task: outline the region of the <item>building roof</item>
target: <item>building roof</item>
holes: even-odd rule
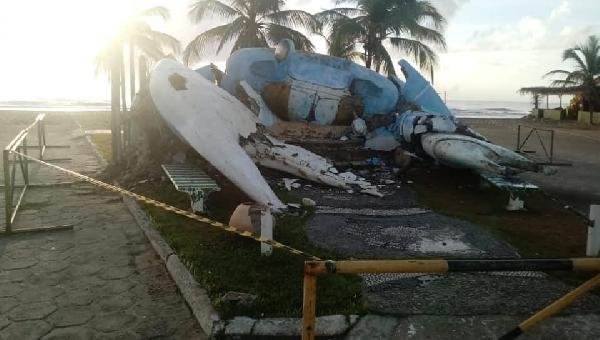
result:
[[[583,91],[583,86],[555,87],[540,86],[536,87],[524,87],[518,90],[519,93],[523,95],[527,94],[547,96],[550,95],[569,95],[578,94]]]

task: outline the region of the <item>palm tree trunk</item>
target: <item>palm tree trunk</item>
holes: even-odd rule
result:
[[[365,44],[364,50],[365,48],[365,56],[366,54],[365,63],[365,67],[368,69],[370,69],[372,65],[372,55],[370,50]]]
[[[124,53],[122,53],[121,64],[121,92],[122,110],[124,115],[127,111],[126,92],[126,81],[125,66]]]
[[[129,46],[129,61],[130,65],[129,66],[130,85],[131,105],[133,102],[134,98],[136,94],[136,86],[135,65],[135,49],[134,45],[130,41]]]
[[[110,73],[111,87],[111,126],[112,148],[112,160],[113,164],[118,164],[120,160],[120,123],[119,119],[120,113],[120,84],[121,76],[120,61],[121,57],[116,49],[111,57]]]
[[[130,91],[130,108],[133,107],[133,104],[136,93],[136,87],[135,64],[135,48],[133,43],[129,41],[129,69]],[[131,118],[129,114],[126,120],[125,118],[124,127],[124,136],[125,144],[129,145],[131,141]]]
[[[120,130],[124,130],[125,123],[128,119],[127,108],[127,103],[126,99],[127,95],[126,93],[127,91],[126,80],[125,55],[124,50],[122,47],[121,60],[121,98],[122,104],[121,123]],[[123,140],[123,136],[120,132],[119,136],[121,139],[121,144],[124,148],[126,144],[127,139]]]
[[[148,80],[147,81],[148,71],[148,67],[146,58],[142,55],[139,58],[138,63],[139,71],[139,75],[140,91],[146,89]]]

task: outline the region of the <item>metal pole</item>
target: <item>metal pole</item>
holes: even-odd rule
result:
[[[549,305],[523,322],[518,326],[500,338],[503,340],[515,339],[523,333],[528,331],[535,326],[555,314],[559,312],[570,305],[579,297],[593,289],[600,284],[600,274],[598,274],[583,284]]]
[[[315,340],[316,324],[316,286],[317,278],[316,276],[305,273],[304,277],[303,296],[303,308],[302,331],[302,340]]]
[[[551,130],[550,153],[550,161],[552,164],[553,160],[554,144],[554,136],[555,138],[554,130]]]
[[[37,127],[38,139],[39,157],[41,159],[43,159],[43,146],[42,127],[42,121],[38,121]]]
[[[5,186],[4,184],[5,207],[5,232],[10,234],[11,230],[12,203],[12,192],[10,175],[9,158],[10,151],[6,149],[3,152],[3,160],[4,178]]]
[[[520,151],[521,147],[520,143],[521,135],[521,125],[518,125],[517,138],[517,144],[516,151]]]
[[[24,169],[23,176],[25,188],[29,185],[29,172],[28,159],[25,158],[20,160],[25,163],[23,168]],[[27,136],[25,136],[22,141],[22,152],[26,157],[27,155]]]

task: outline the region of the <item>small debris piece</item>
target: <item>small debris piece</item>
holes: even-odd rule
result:
[[[346,181],[355,181],[357,180],[357,176],[354,174],[350,172],[345,172],[338,175],[343,178]]]
[[[316,202],[313,200],[309,198],[302,198],[302,205],[306,207],[314,207],[316,206]]]
[[[286,190],[291,191],[294,186],[293,185],[300,179],[283,178],[283,182],[286,189]]]
[[[367,126],[365,121],[361,118],[357,118],[352,121],[352,122],[351,126],[352,130],[355,134],[359,136],[363,136],[366,135],[367,131]]]
[[[506,207],[507,212],[508,211],[521,211],[525,210],[524,203],[525,202],[518,197],[513,197],[512,194],[509,198],[509,201]]]
[[[365,189],[361,190],[361,193],[363,193],[371,195],[378,197],[384,197],[384,195],[378,191],[377,190],[376,188],[372,188],[368,189]]]
[[[301,184],[299,183],[295,182],[291,184],[291,187],[295,189],[297,189],[301,188]]]
[[[396,182],[393,180],[386,179],[385,181],[384,179],[384,183],[390,185],[388,184],[393,184]]]
[[[239,306],[252,306],[258,297],[258,296],[251,294],[241,292],[229,291],[223,295],[220,299],[220,301],[229,304]]]
[[[382,162],[380,158],[378,157],[371,157],[366,160],[366,163],[373,166],[380,166]]]

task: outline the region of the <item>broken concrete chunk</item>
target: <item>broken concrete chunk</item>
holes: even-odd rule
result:
[[[378,197],[384,197],[384,195],[375,188],[371,188],[367,189],[364,189],[360,192],[363,193]]]
[[[309,198],[302,198],[302,205],[306,207],[314,207],[316,206],[316,202],[313,200]]]
[[[257,300],[258,296],[251,294],[240,292],[233,291],[229,291],[222,296],[219,300],[224,303],[227,303],[232,305],[241,306],[251,306]]]
[[[293,187],[293,185],[300,179],[296,179],[284,178],[283,181],[285,187],[287,191],[291,191]]]

